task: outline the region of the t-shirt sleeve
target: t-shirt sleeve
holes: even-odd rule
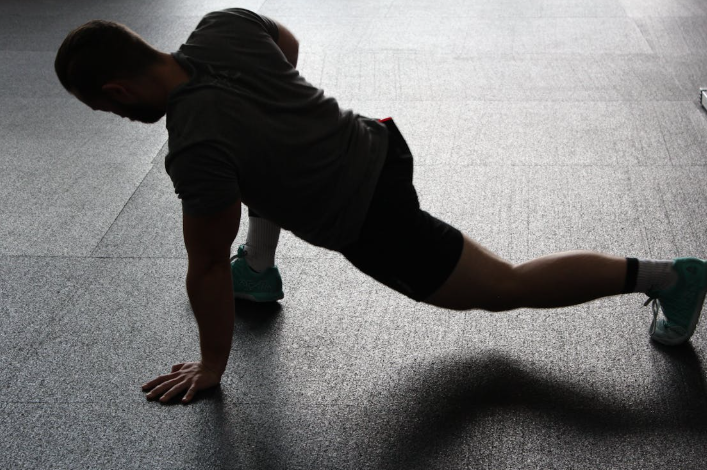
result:
[[[238,184],[237,172],[232,161],[226,153],[211,145],[200,144],[191,146],[174,155],[170,155],[166,164],[168,173],[173,183],[175,192],[181,200],[184,214],[191,216],[204,216],[213,214],[225,209],[240,198],[240,192]]]

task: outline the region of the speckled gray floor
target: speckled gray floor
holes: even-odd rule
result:
[[[639,294],[607,299],[564,310],[452,313],[413,303],[363,277],[336,254],[317,249],[283,233],[278,257],[287,296],[277,307],[238,303],[232,357],[222,385],[189,406],[166,406],[146,401],[139,385],[177,362],[197,359],[197,333],[184,288],[186,254],[182,244],[179,205],[163,166],[165,125],[144,126],[88,110],[62,90],[52,71],[55,51],[69,29],[93,17],[123,21],[164,51],[175,50],[206,11],[239,5],[276,18],[295,32],[301,43],[300,69],[304,76],[364,115],[394,116],[416,156],[415,181],[425,208],[454,224],[497,253],[517,263],[558,250],[593,249],[619,255],[659,258],[707,255],[707,114],[698,104],[698,87],[707,84],[707,2],[700,0],[247,0],[242,2],[195,0],[33,1],[0,1],[0,323],[0,468],[203,469],[552,469],[703,469],[707,464],[707,328],[701,324],[689,346],[673,349],[657,347],[646,337],[650,314]],[[413,256],[434,256],[428,246]],[[245,240],[246,217],[236,243]]]

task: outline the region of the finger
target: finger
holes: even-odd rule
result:
[[[146,384],[142,385],[143,390],[148,390],[168,380],[170,380],[178,376],[178,373],[169,373],[171,374],[166,374],[159,376]]]
[[[184,363],[179,363],[181,364],[177,364],[173,366],[172,367],[171,372],[173,373],[178,371],[186,364]]]
[[[161,402],[167,402],[173,398],[177,394],[184,390],[188,385],[188,380],[183,380],[185,381],[180,382],[175,385],[165,393],[164,393],[160,399]]]
[[[174,385],[180,382],[180,378],[178,377],[171,380],[165,382],[159,385],[152,390],[148,393],[147,398],[150,399],[155,398],[162,395]]]
[[[162,383],[173,378],[177,375],[173,373],[170,374],[164,374],[159,376],[151,381],[147,383],[142,386],[143,389],[150,389]]]
[[[192,400],[195,395],[197,391],[197,387],[194,383],[188,390],[182,400],[183,403],[188,403]]]
[[[152,390],[147,394],[147,399],[152,399],[162,395],[165,392],[171,388],[171,387],[180,382],[180,378],[178,377],[171,380],[165,382],[159,385]]]

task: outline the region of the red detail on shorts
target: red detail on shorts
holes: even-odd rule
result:
[[[392,120],[392,117],[386,117],[388,118],[380,119],[379,118],[378,122],[384,122]]]

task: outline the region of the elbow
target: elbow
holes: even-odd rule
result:
[[[231,268],[230,261],[227,259],[207,263],[205,262],[195,265],[190,262],[186,274],[185,285],[188,296],[191,300],[195,296],[200,296],[214,286],[219,285],[227,281],[230,285],[231,279]]]

